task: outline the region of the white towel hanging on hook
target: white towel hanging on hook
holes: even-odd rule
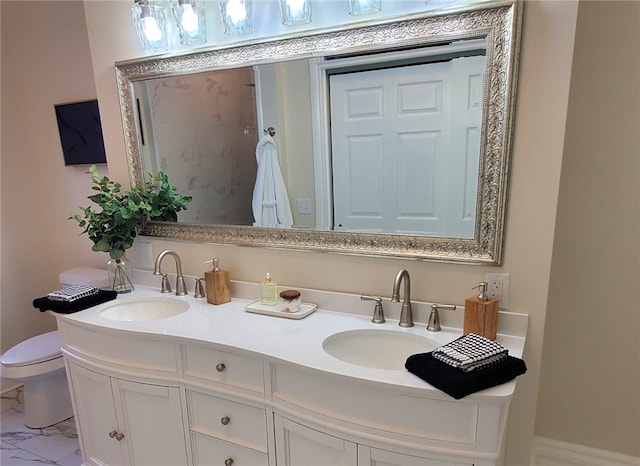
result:
[[[291,228],[293,224],[293,219],[287,192],[278,161],[278,153],[276,144],[271,135],[266,133],[259,141],[256,147],[256,154],[258,169],[253,194],[252,207],[255,221],[253,226],[279,228]]]

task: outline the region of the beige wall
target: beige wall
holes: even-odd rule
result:
[[[623,453],[640,458],[640,219],[640,2],[581,2],[579,9],[568,116],[546,322],[536,433],[545,437]]]
[[[530,314],[529,338],[524,356],[530,371],[519,379],[517,393],[512,403],[507,446],[507,465],[527,465],[534,428],[556,218],[577,10],[577,2],[528,1],[525,11],[514,148],[503,267],[495,268],[323,254],[152,240],[154,255],[169,246],[180,253],[186,274],[201,274],[205,268],[203,261],[217,255],[236,280],[260,281],[267,270],[284,285],[390,296],[392,279],[401,267],[411,272],[413,299],[461,304],[488,270],[511,272],[510,309]],[[65,48],[85,44],[86,33],[75,15],[82,9],[74,2],[43,2],[48,8],[30,12],[41,20],[44,39],[23,44],[9,56],[2,40],[3,134],[11,127],[11,144],[2,139],[2,288],[11,287],[11,299],[2,295],[3,350],[24,334],[34,334],[52,323],[28,306],[32,298],[54,286],[59,271],[76,263],[99,265],[107,258],[91,252],[89,240],[77,236],[78,228],[66,220],[69,213],[84,203],[89,183],[82,170],[63,168],[55,126],[42,133],[49,124],[45,112],[64,93],[64,100],[74,100],[77,93],[94,91],[85,70],[92,63],[105,137],[109,175],[124,184],[129,183],[113,65],[115,61],[137,57],[138,52],[130,22],[130,2],[92,1],[84,3],[90,51],[70,53],[79,62],[58,67]],[[32,87],[49,105],[41,109],[37,101],[25,106],[14,97]],[[552,373],[546,385],[553,387],[564,384],[566,375]],[[17,6],[8,6],[2,1],[3,39],[7,12],[15,16]],[[53,30],[75,35],[71,44],[58,44],[67,34],[54,34]],[[600,382],[600,393],[607,393],[608,384],[594,376],[593,383]],[[5,68],[10,59],[12,82],[7,86]],[[63,6],[71,11],[59,17],[52,11]],[[388,305],[386,311],[397,318],[398,306]],[[611,443],[600,447],[625,451],[617,444]],[[27,131],[37,124],[39,140]],[[615,436],[619,426],[610,422],[610,429]],[[20,8],[31,9],[30,2],[20,2]],[[11,109],[11,121],[6,118],[5,107]],[[27,51],[36,54],[39,60],[28,58]],[[5,277],[7,270],[18,271],[10,277]],[[608,187],[593,183],[594,190]],[[9,94],[12,101],[9,107],[5,101]]]
[[[508,445],[508,465],[527,464],[533,434],[545,313],[566,113],[577,2],[540,2],[534,1],[526,5],[514,154],[508,215],[506,227],[505,260],[501,269],[512,274],[510,302],[512,309],[531,314],[529,338],[525,356],[530,371],[520,379],[517,396],[513,399]],[[216,255],[236,279],[259,282],[268,270],[281,284],[389,296],[393,279],[397,271],[405,266],[411,274],[414,299],[462,304],[474,285],[483,279],[488,267],[455,265],[332,255],[306,252],[289,252],[153,240],[152,245],[155,255],[167,246],[180,252],[186,273],[201,274],[205,270],[202,261]],[[89,1],[85,5],[98,97],[105,107],[102,113],[110,175],[124,182],[128,177],[113,68],[114,61],[132,58],[139,54],[133,35],[121,26],[129,21],[129,7],[126,3]],[[399,313],[397,306],[388,306],[390,313]]]
[[[55,328],[55,319],[32,308],[32,300],[45,294],[57,285],[59,271],[78,265],[105,264],[99,254],[90,252],[91,242],[85,237],[78,237],[78,226],[65,219],[81,205],[86,205],[90,181],[85,173],[87,168],[65,167],[53,105],[96,98],[96,92],[82,4],[74,2],[44,2],[1,1],[2,67],[2,142],[1,198],[2,220],[2,264],[0,308],[1,330],[1,346],[3,351],[29,337]]]

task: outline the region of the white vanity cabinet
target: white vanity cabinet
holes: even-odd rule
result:
[[[183,427],[183,410],[179,386],[177,382],[178,364],[175,344],[137,335],[126,335],[121,332],[97,331],[92,328],[58,320],[58,324],[63,343],[63,350],[76,421],[85,465],[136,465],[173,466],[188,463],[187,444]]]
[[[430,398],[411,391],[405,393],[382,387],[375,387],[363,381],[326,376],[317,372],[285,365],[275,365],[272,371],[273,401],[275,416],[277,464],[292,465],[395,466],[475,466],[499,464],[497,437],[491,438],[491,431],[498,435],[506,422],[507,406],[499,404],[492,407],[481,407],[478,401],[456,401],[438,396]]]
[[[270,466],[269,456],[269,444],[272,438],[272,423],[269,418],[271,413],[267,411],[265,400],[264,362],[257,358],[245,356],[195,345],[182,345],[181,350],[186,402],[188,414],[188,426],[194,466],[224,465]]]
[[[318,312],[304,322],[280,320],[244,312],[243,301],[214,308],[191,299],[193,309],[170,320],[114,323],[99,315],[100,308],[57,317],[85,465],[194,466],[502,466],[507,417],[514,383],[457,400],[429,386],[405,371],[369,369],[334,360],[322,352],[322,340],[350,326],[370,326],[370,319]]]
[[[327,465],[342,466],[357,466],[357,444],[325,433],[293,421],[277,413],[275,417],[277,465],[323,466]]]
[[[80,431],[86,464],[92,465],[163,465],[172,466],[185,463],[187,456],[181,420],[181,409],[179,389],[172,387],[134,382],[107,376],[85,368],[73,362],[68,362],[68,372],[75,405],[76,419]]]

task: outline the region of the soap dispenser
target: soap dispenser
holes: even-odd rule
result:
[[[499,299],[490,299],[487,294],[487,282],[481,282],[478,286],[473,288],[480,290],[478,295],[469,298],[465,300],[465,305],[463,335],[471,333],[480,335],[491,340],[496,340],[499,305]]]
[[[261,284],[262,295],[261,302],[264,305],[274,305],[278,303],[277,283],[271,279],[270,273],[266,273],[264,280]]]
[[[230,286],[230,279],[229,272],[219,268],[219,260],[215,258],[204,263],[213,263],[213,269],[205,272],[206,294],[207,302],[216,305],[227,303],[231,301]]]

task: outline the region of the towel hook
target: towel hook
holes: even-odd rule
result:
[[[275,136],[276,132],[275,128],[274,128],[270,126],[266,129],[265,129],[262,131],[266,134],[268,134],[272,137]]]

